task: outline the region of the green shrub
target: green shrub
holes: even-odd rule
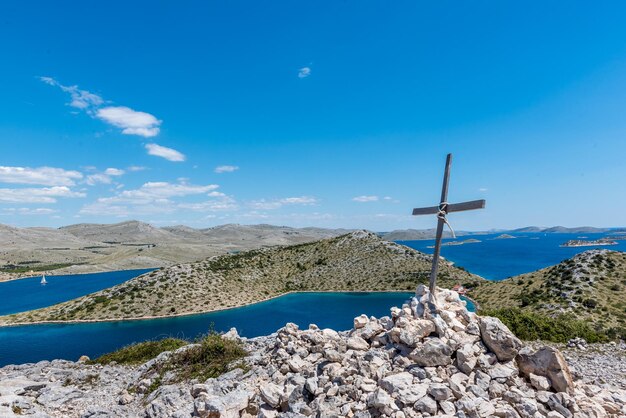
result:
[[[177,354],[171,358],[166,366],[167,369],[175,370],[179,378],[183,380],[196,378],[202,381],[212,377],[217,377],[229,371],[236,366],[233,364],[247,355],[241,344],[237,341],[222,338],[219,334],[213,332],[198,341],[198,345],[192,347]]]
[[[597,304],[597,301],[593,299],[590,298],[583,301],[583,306],[588,307],[586,308],[592,309],[596,308]]]
[[[523,340],[531,341],[540,340],[564,343],[575,337],[580,337],[591,343],[607,341],[608,337],[606,333],[601,330],[594,330],[589,323],[585,321],[577,320],[568,315],[564,314],[553,318],[543,314],[526,312],[518,308],[505,308],[494,310],[481,310],[480,314],[499,318],[516,336]]]
[[[166,338],[158,341],[149,341],[132,344],[110,353],[101,356],[92,361],[91,363],[108,364],[114,361],[119,364],[140,364],[154,358],[162,352],[175,350],[183,346],[188,344],[188,342],[180,339],[172,338]]]

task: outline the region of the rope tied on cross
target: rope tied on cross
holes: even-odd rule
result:
[[[449,228],[453,238],[456,239],[455,231],[453,229],[447,218],[448,210],[448,202],[441,202],[438,207],[438,209],[437,218],[443,221],[448,228]]]

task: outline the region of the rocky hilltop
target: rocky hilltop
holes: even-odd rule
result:
[[[436,416],[451,417],[561,418],[618,417],[626,415],[626,394],[623,376],[617,375],[613,385],[601,380],[578,379],[559,350],[551,347],[525,347],[498,319],[478,316],[467,311],[455,291],[439,291],[437,309],[432,311],[427,290],[422,285],[415,297],[400,308],[392,308],[390,316],[376,318],[363,315],[354,319],[354,328],[340,332],[311,325],[303,331],[291,323],[270,336],[241,340],[233,329],[222,338],[239,341],[247,352],[244,362],[232,366],[226,374],[206,380],[180,380],[175,371],[163,366],[195,348],[193,344],[162,354],[140,366],[100,365],[58,361],[3,367],[0,371],[0,416],[24,415],[42,417],[225,417],[391,417],[395,418]]]
[[[115,224],[79,224],[58,228],[16,228],[0,224],[0,280],[26,276],[31,270],[35,272],[44,270],[54,274],[63,274],[128,269],[165,267],[183,262],[198,261],[214,255],[271,246],[303,243],[344,234],[349,231],[339,229],[299,228],[265,225],[241,225],[231,224],[202,229],[179,226],[160,228],[139,221],[128,221]]]
[[[626,330],[626,253],[601,249],[585,251],[556,265],[498,282],[482,282],[480,286],[472,291],[471,295],[479,301],[482,305],[491,309],[517,307],[525,311],[546,313],[553,316],[563,314],[568,314],[578,319],[589,321],[598,329],[615,327]]]
[[[260,301],[294,291],[412,291],[417,283],[425,283],[429,275],[432,257],[404,246],[383,240],[371,232],[357,231],[342,236],[299,245],[267,248],[213,257],[200,262],[177,265],[143,275],[111,288],[77,299],[50,307],[0,318],[3,324],[48,321],[103,320],[167,316],[196,313],[239,306]],[[481,279],[442,261],[439,279],[442,285],[450,287],[457,283],[475,283]]]

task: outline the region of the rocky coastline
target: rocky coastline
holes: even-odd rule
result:
[[[599,246],[605,246],[618,245],[618,242],[606,238],[602,238],[597,240],[570,240],[559,246],[562,247],[578,247]]]
[[[102,365],[59,360],[4,367],[0,371],[0,416],[63,417],[358,417],[517,417],[617,417],[626,415],[626,392],[617,368],[610,361],[624,364],[624,345],[609,346],[613,351],[600,359],[596,351],[601,347],[571,347],[564,356],[557,348],[536,343],[524,345],[498,319],[478,316],[467,311],[456,291],[438,290],[436,308],[430,303],[428,291],[421,285],[417,295],[400,308],[391,308],[390,316],[376,318],[363,315],[355,318],[352,330],[339,332],[310,325],[307,330],[290,323],[270,336],[251,339],[240,338],[234,329],[222,337],[240,340],[248,353],[244,365],[216,378],[178,382],[170,372],[159,376],[159,365],[176,353],[166,352],[140,366]],[[617,374],[616,380],[604,379],[607,373]]]

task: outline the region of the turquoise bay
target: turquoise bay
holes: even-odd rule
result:
[[[0,316],[49,306],[83,296],[124,282],[153,269],[140,269],[88,274],[70,275],[47,276],[47,285],[40,285],[41,276],[19,279],[0,283]]]
[[[389,314],[389,307],[399,306],[412,295],[406,292],[356,293],[333,292],[329,293],[294,293],[263,302],[243,307],[202,314],[169,318],[126,321],[64,324],[43,324],[0,328],[0,366],[60,358],[75,360],[84,353],[93,358],[131,343],[170,336],[191,339],[210,330],[225,331],[235,326],[242,336],[250,337],[271,334],[288,322],[293,322],[304,328],[313,323],[320,327],[341,330],[352,328],[352,319],[362,313],[379,317]],[[474,308],[468,301],[468,309]]]

